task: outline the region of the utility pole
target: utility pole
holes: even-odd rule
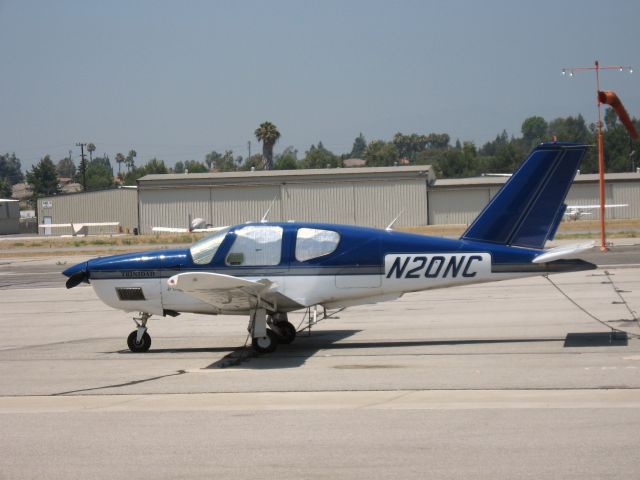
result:
[[[598,117],[597,125],[598,155],[599,181],[600,209],[600,226],[601,240],[600,251],[607,251],[605,233],[605,194],[604,171],[603,145],[602,132],[601,107],[602,103],[600,93],[600,83],[599,78],[600,70],[617,70],[621,72],[627,70],[633,74],[633,69],[629,66],[600,66],[599,62],[596,60],[593,67],[571,67],[562,69],[562,74],[573,77],[576,72],[587,71],[595,71],[596,77],[596,94]]]
[[[248,161],[251,157],[251,141],[249,141],[247,142],[248,148],[248,155],[247,159]]]
[[[80,167],[81,179],[83,191],[86,191],[86,171],[87,167],[85,159],[84,149],[85,143],[84,143],[79,142],[75,144],[81,148],[81,156]]]

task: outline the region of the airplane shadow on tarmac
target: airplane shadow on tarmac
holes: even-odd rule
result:
[[[275,353],[262,355],[256,353],[249,347],[238,349],[205,368],[212,369],[238,366],[254,369],[272,369],[295,368],[302,366],[308,358],[312,357],[319,351],[392,348],[422,347],[450,345],[459,345],[521,343],[556,342],[563,342],[558,338],[497,339],[424,340],[381,341],[359,342],[343,342],[343,340],[359,332],[359,330],[327,330],[320,332],[314,332],[308,337],[303,331],[291,345],[280,345]]]
[[[360,332],[360,330],[324,330],[312,332],[310,336],[306,331],[299,332],[295,341],[289,345],[279,345],[276,352],[269,354],[258,354],[251,349],[250,344],[235,347],[152,348],[145,355],[173,353],[212,353],[231,352],[204,368],[207,369],[238,367],[256,369],[272,369],[295,368],[302,366],[307,359],[322,351],[365,349],[403,348],[470,345],[511,344],[524,343],[563,342],[565,347],[622,346],[627,345],[627,338],[612,338],[609,332],[570,333],[564,338],[521,338],[479,339],[417,340],[405,340],[356,342],[342,341]],[[117,353],[130,354],[129,350],[122,350]]]

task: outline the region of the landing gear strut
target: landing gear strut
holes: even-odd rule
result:
[[[272,353],[277,347],[279,338],[273,330],[267,328],[266,310],[263,308],[258,308],[250,311],[249,331],[252,338],[252,348],[259,353]]]
[[[146,325],[148,320],[151,316],[151,314],[145,312],[141,312],[140,317],[134,317],[134,321],[138,328],[130,333],[127,339],[127,344],[131,352],[140,353],[148,351],[151,345],[151,338],[147,332],[147,329]]]

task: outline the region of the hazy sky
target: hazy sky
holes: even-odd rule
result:
[[[0,152],[15,152],[26,168],[49,152],[55,162],[67,154],[80,141],[96,143],[98,154],[137,151],[139,164],[155,156],[172,164],[179,160],[203,160],[207,151],[232,149],[245,157],[249,139],[255,154],[260,148],[252,132],[265,119],[276,124],[282,135],[275,151],[293,145],[301,155],[318,140],[337,154],[350,151],[353,140],[361,131],[367,139],[390,140],[396,132],[411,133],[447,132],[455,139],[485,143],[503,130],[517,135],[525,117],[537,114],[548,119],[582,113],[588,123],[596,120],[594,77],[590,72],[567,78],[559,73],[564,66],[591,66],[596,58],[604,64],[627,64],[639,68],[637,73],[604,72],[602,88],[616,90],[632,116],[640,117],[640,1],[441,1],[274,0],[270,1],[0,1]]]

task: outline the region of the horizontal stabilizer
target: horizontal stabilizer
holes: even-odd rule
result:
[[[590,243],[580,244],[564,245],[550,249],[535,257],[531,262],[534,263],[539,264],[561,259],[573,258],[580,253],[590,250],[595,246],[595,242],[588,242]]]

